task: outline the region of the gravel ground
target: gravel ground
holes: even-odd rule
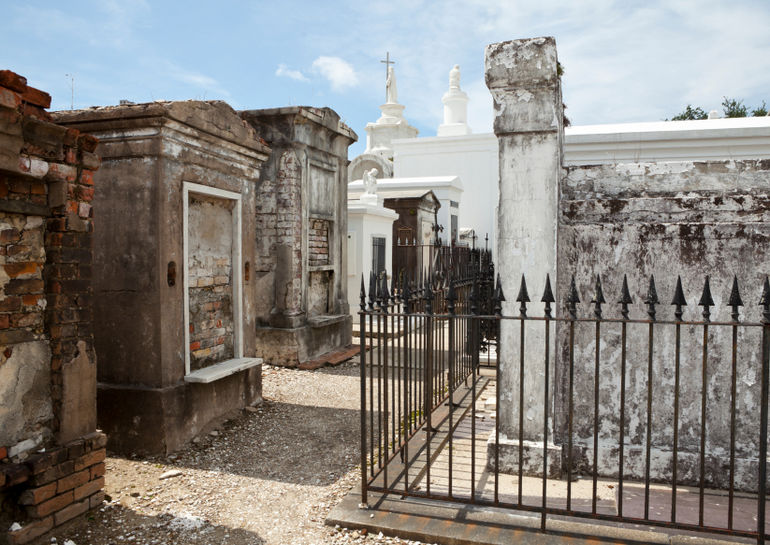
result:
[[[355,359],[336,367],[309,371],[263,367],[263,403],[255,408],[248,408],[210,432],[198,437],[186,448],[168,457],[136,459],[107,456],[106,491],[108,499],[103,507],[70,523],[34,544],[72,542],[76,545],[172,544],[289,545],[368,543],[419,543],[324,526],[326,515],[358,481],[359,392],[358,367]]]

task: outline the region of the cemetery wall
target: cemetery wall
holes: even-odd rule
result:
[[[24,78],[10,71],[0,71],[0,506],[0,542],[25,543],[103,502],[105,435],[96,430],[96,366],[92,330],[92,257],[94,173],[100,166],[94,137],[51,123],[49,94],[28,86]]]
[[[650,275],[654,275],[659,300],[657,320],[675,320],[673,299],[677,278],[681,276],[686,302],[683,320],[701,320],[703,308],[699,303],[707,275],[714,304],[711,310],[711,321],[731,321],[729,299],[734,275],[738,280],[744,305],[740,310],[742,321],[760,321],[762,282],[770,270],[770,215],[770,160],[744,160],[738,161],[637,163],[568,167],[561,179],[558,236],[559,293],[565,298],[573,274],[582,303],[578,305],[580,317],[590,317],[597,273],[601,276],[607,318],[620,318],[621,284],[626,273],[633,300],[630,318],[647,319],[647,297]],[[651,430],[646,430],[647,388],[647,325],[629,326],[626,404],[626,438],[631,447],[627,473],[643,476],[643,448],[647,431],[653,435],[657,467],[667,467],[673,436],[675,338],[673,327],[660,327],[656,337],[652,380],[656,398]],[[730,449],[731,328],[713,326],[709,332],[711,344],[707,368],[708,410],[707,423],[708,475],[717,479]],[[683,480],[694,481],[698,468],[701,412],[702,329],[689,327],[683,331],[680,404],[680,470]],[[738,387],[742,393],[737,406],[736,437],[740,486],[750,487],[753,471],[749,471],[750,457],[757,449],[758,429],[755,420],[759,411],[760,331],[739,330]],[[601,443],[619,437],[620,332],[610,327],[602,344],[601,399],[605,412],[601,421],[600,462],[605,473],[612,473],[618,453],[602,448]],[[590,323],[577,328],[576,369],[578,396],[574,414],[593,415],[594,330]],[[556,441],[566,433],[568,401],[565,381],[556,390]],[[584,446],[592,444],[592,418],[577,418],[574,434]],[[568,347],[563,327],[559,354],[560,376],[567,376]]]
[[[499,144],[500,192],[498,226],[497,262],[505,295],[504,314],[517,315],[520,277],[525,273],[535,316],[542,316],[541,296],[548,273],[554,290],[557,317],[569,317],[566,301],[574,274],[578,296],[577,317],[574,350],[569,351],[569,324],[557,324],[549,359],[549,409],[544,408],[544,340],[541,327],[528,323],[524,381],[524,431],[519,438],[519,367],[513,356],[522,352],[514,327],[503,321],[500,332],[501,404],[499,411],[501,464],[515,468],[520,438],[525,441],[524,454],[534,460],[543,449],[543,418],[548,418],[548,454],[553,475],[565,469],[569,425],[573,424],[573,470],[588,471],[593,458],[594,400],[599,398],[598,473],[607,476],[618,475],[619,441],[625,443],[624,470],[628,477],[644,477],[646,439],[652,439],[651,478],[670,479],[674,465],[673,447],[678,438],[678,481],[690,484],[698,482],[700,442],[705,438],[705,477],[707,486],[725,486],[731,441],[731,366],[732,326],[713,324],[708,329],[709,352],[704,367],[703,326],[682,326],[678,392],[675,384],[677,343],[674,325],[655,324],[651,374],[648,369],[649,323],[628,324],[625,351],[619,322],[604,324],[598,348],[594,318],[597,274],[602,282],[603,318],[620,319],[621,286],[625,273],[631,293],[630,320],[647,320],[648,285],[654,273],[658,297],[657,322],[674,321],[674,288],[680,276],[685,293],[684,320],[703,320],[703,289],[708,275],[714,303],[710,309],[712,322],[732,320],[728,304],[734,276],[744,300],[739,321],[758,322],[763,279],[770,269],[767,203],[770,196],[770,165],[766,158],[709,161],[675,160],[642,162],[634,160],[629,147],[624,160],[593,152],[596,163],[564,166],[561,96],[554,39],[537,38],[490,45],[487,49],[487,82],[496,105],[495,131]],[[755,487],[759,432],[756,420],[760,402],[761,327],[739,327],[737,344],[736,457],[735,486],[749,490]],[[704,389],[707,397],[705,435],[701,432]],[[574,407],[570,407],[569,380],[574,375]],[[600,354],[597,390],[594,386],[597,347]],[[652,423],[647,425],[647,401],[651,402]]]

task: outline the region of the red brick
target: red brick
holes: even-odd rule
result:
[[[14,228],[10,228],[12,229],[7,229],[0,231],[0,243],[12,243],[20,241],[21,236],[20,232]]]
[[[103,488],[105,481],[104,477],[99,477],[95,479],[90,481],[85,484],[78,487],[74,490],[74,500],[77,501],[83,498],[85,498],[94,494]]]
[[[34,476],[66,460],[66,451],[62,452],[62,449],[55,449],[42,454],[34,455],[25,462],[30,468]]]
[[[9,545],[23,545],[41,536],[52,529],[54,525],[54,518],[52,515],[41,520],[39,520],[25,524],[20,530],[8,533],[8,540]]]
[[[83,438],[86,443],[87,450],[94,450],[106,447],[107,441],[107,435],[100,431],[95,431],[84,436]],[[78,298],[79,302],[83,303],[81,302],[82,296]]]
[[[16,193],[26,195],[28,195],[30,191],[30,185],[29,181],[25,180],[12,180],[9,184],[10,189],[12,193]]]
[[[23,491],[19,497],[19,503],[22,505],[37,505],[53,497],[56,493],[56,483],[53,482],[40,487],[27,489],[28,490]]]
[[[10,319],[9,315],[5,314],[1,314],[3,315],[0,315],[0,329],[8,329],[10,326]]]
[[[82,470],[67,476],[59,479],[57,483],[57,492],[60,493],[68,491],[87,482],[90,477],[90,471],[86,470]]]
[[[0,312],[7,311],[11,311],[20,310],[21,298],[17,296],[8,296],[0,302]]]
[[[201,348],[201,344],[199,341],[195,341],[195,342],[190,343],[190,350],[197,350]]]
[[[7,456],[7,448],[5,447],[0,447],[0,460],[2,460],[6,458]]]
[[[35,182],[30,183],[30,193],[37,195],[43,195],[47,194],[47,186],[44,182]]]
[[[94,465],[90,467],[90,476],[92,480],[105,475],[106,471],[106,464],[103,462]]]
[[[80,179],[80,183],[85,185],[92,186],[94,185],[93,175],[93,171],[83,169],[81,173]]]
[[[54,520],[56,527],[74,518],[75,517],[88,511],[90,503],[87,498],[84,500],[73,504],[54,514]]]
[[[1,472],[5,473],[5,485],[11,486],[22,483],[28,480],[30,473],[29,468],[25,465],[11,464],[11,465],[3,467],[0,471]]]
[[[85,468],[99,463],[104,461],[106,457],[106,451],[104,448],[100,448],[89,453],[85,454],[76,460],[75,461],[75,470],[78,471]]]
[[[40,264],[35,262],[19,262],[15,263],[9,263],[4,266],[5,271],[10,278],[16,278],[23,275],[32,275],[37,274],[40,269]]]
[[[74,471],[79,471],[83,468],[78,466],[78,458],[82,456],[85,452],[85,444],[82,439],[78,439],[67,444],[65,447],[67,449],[67,453],[68,459],[72,459],[75,460]]]
[[[22,99],[26,102],[42,108],[49,108],[51,103],[51,97],[48,93],[32,87],[27,86],[25,90],[22,94]]]
[[[17,328],[25,328],[37,325],[42,324],[43,318],[42,312],[30,312],[28,313],[20,313],[11,315],[10,322],[12,327]]]
[[[11,279],[5,287],[5,293],[15,295],[39,293],[43,293],[44,285],[43,280],[39,279]]]
[[[24,77],[10,70],[0,70],[0,86],[21,93],[25,91],[27,87],[27,79]]]
[[[65,146],[73,147],[77,146],[77,142],[80,132],[79,130],[72,128],[68,128],[62,140]]]
[[[40,486],[59,479],[64,476],[72,474],[74,470],[74,461],[70,460],[69,461],[63,462],[46,470],[41,473],[33,475],[31,482],[34,486]]]
[[[0,88],[0,106],[3,106],[7,108],[14,109],[18,108],[21,104],[21,96],[17,93],[11,90],[3,88]]]
[[[97,138],[89,134],[81,134],[78,138],[78,145],[84,150],[90,152],[94,152],[99,142]]]
[[[94,187],[86,187],[80,186],[78,193],[78,197],[84,201],[89,202],[93,201],[94,191]]]
[[[105,496],[105,491],[100,491],[95,494],[89,498],[90,508],[93,509],[99,506],[103,503]]]
[[[49,231],[60,232],[66,231],[66,218],[50,218],[47,222],[47,228]]]
[[[32,517],[37,518],[41,518],[60,510],[73,503],[73,493],[71,489],[65,493],[54,497],[40,504],[27,507],[27,513]]]
[[[24,116],[32,117],[38,119],[48,121],[52,121],[52,116],[45,109],[41,107],[24,101],[24,96],[22,96],[22,102],[21,111]]]
[[[38,306],[38,303],[45,297],[42,295],[22,295],[22,304],[25,306]]]

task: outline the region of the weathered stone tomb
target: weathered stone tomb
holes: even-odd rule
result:
[[[101,427],[109,434],[111,449],[123,452],[172,452],[226,413],[261,400],[261,360],[256,357],[255,312],[261,298],[253,272],[258,266],[255,251],[257,198],[260,169],[270,150],[226,103],[189,101],[116,106],[56,114],[60,122],[99,137],[103,166],[98,178],[100,189],[94,199],[104,218],[94,236],[95,343],[99,359],[98,418]]]
[[[263,170],[257,198],[257,257],[254,270],[256,288],[260,294],[253,311],[257,322],[257,353],[267,364],[296,366],[351,343],[351,321],[347,298],[347,150],[358,136],[340,120],[338,114],[329,108],[288,107],[274,109],[243,111],[241,115],[271,147],[272,153]]]

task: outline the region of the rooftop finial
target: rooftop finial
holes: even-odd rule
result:
[[[396,63],[395,61],[391,61],[389,56],[389,52],[386,52],[386,59],[379,62],[386,64],[386,102],[389,103],[393,102],[393,103],[397,102],[397,92],[395,86],[395,77],[393,74],[392,82],[394,94],[393,100],[391,100],[391,79],[392,69],[391,65]]]

